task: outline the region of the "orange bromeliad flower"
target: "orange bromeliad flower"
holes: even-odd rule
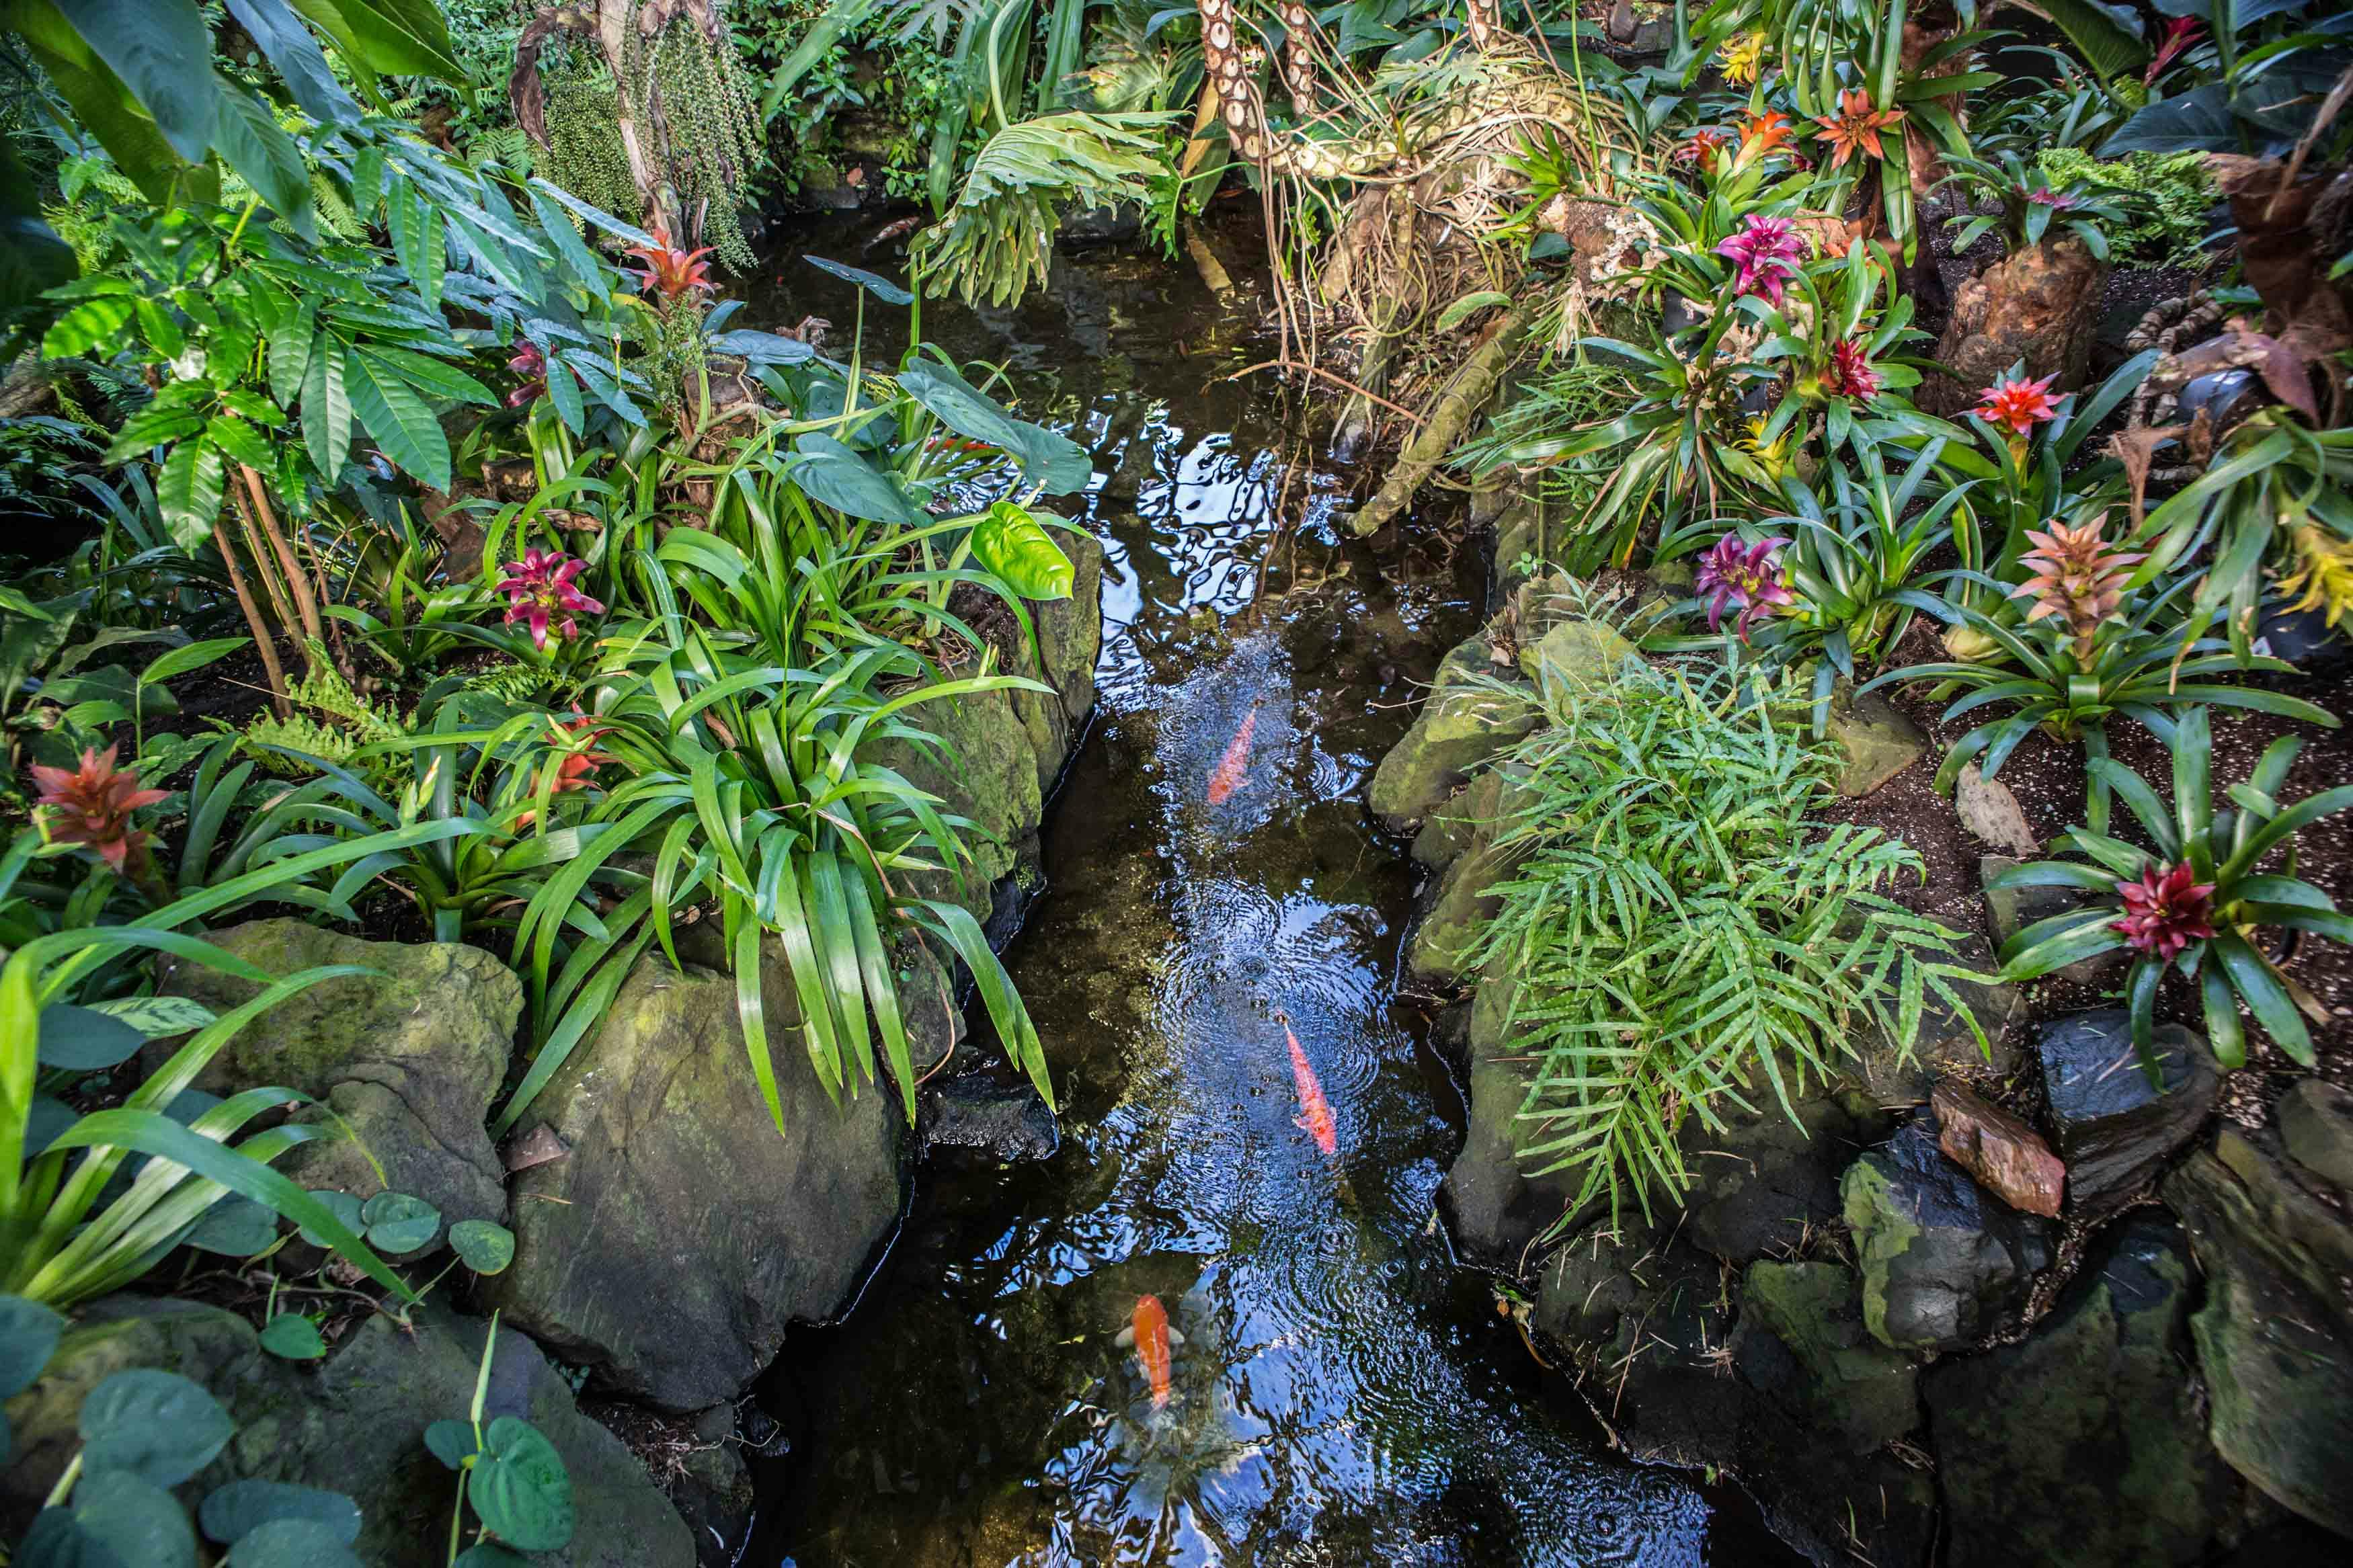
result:
[[[1880,132],[1901,123],[1905,112],[1900,109],[1874,110],[1870,93],[1858,88],[1841,92],[1837,115],[1820,118],[1814,122],[1822,129],[1815,134],[1831,143],[1833,151],[1828,163],[1832,170],[1841,166],[1849,156],[1862,151],[1877,159],[1885,156]]]
[[[131,826],[132,813],[138,808],[164,800],[168,791],[141,788],[136,772],[115,767],[118,748],[111,745],[102,756],[93,749],[86,749],[77,768],[69,769],[34,764],[30,770],[40,791],[35,804],[46,809],[45,823],[54,842],[89,846],[117,871],[124,870],[135,856],[143,860],[146,832]]]
[[[709,277],[709,264],[702,259],[712,252],[709,246],[691,251],[674,247],[665,223],[657,220],[650,227],[651,244],[629,247],[623,253],[644,260],[648,269],[640,278],[639,289],[658,293],[666,305],[673,304],[694,289],[712,290],[716,287]]]
[[[1788,116],[1778,111],[1767,111],[1760,114],[1745,117],[1740,127],[1740,146],[1736,161],[1738,165],[1746,166],[1790,145],[1794,132]]]

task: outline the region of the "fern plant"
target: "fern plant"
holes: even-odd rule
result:
[[[249,721],[238,734],[238,746],[269,771],[290,779],[317,776],[309,758],[349,767],[366,747],[401,742],[411,732],[396,713],[363,697],[342,677],[322,646],[313,644],[309,673],[288,689],[291,712],[283,720],[268,711]],[[368,755],[364,772],[372,785],[397,784],[409,773],[406,756],[380,752]]]
[[[1794,1120],[1793,1095],[1833,1075],[1856,1030],[1875,1024],[1908,1055],[1931,994],[1951,1005],[1984,1040],[1953,982],[1978,977],[1957,961],[1958,933],[1905,909],[1887,889],[1926,871],[1916,852],[1872,828],[1810,823],[1808,808],[1829,795],[1840,765],[1836,749],[1801,734],[1802,709],[1774,698],[1755,672],[1713,666],[1661,668],[1632,664],[1599,690],[1549,678],[1536,697],[1544,721],[1502,761],[1512,801],[1497,846],[1520,861],[1514,877],[1493,889],[1502,907],[1471,950],[1473,962],[1517,978],[1509,1016],[1515,1047],[1535,1064],[1518,1117],[1535,1128],[1522,1152],[1536,1173],[1581,1173],[1574,1210],[1604,1190],[1617,1210],[1629,1185],[1647,1215],[1653,1186],[1679,1195],[1690,1184],[1676,1136],[1689,1116],[1718,1129],[1725,1104],[1754,1110],[1750,1097],[1766,1089]]]

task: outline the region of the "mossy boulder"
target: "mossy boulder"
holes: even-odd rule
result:
[[[1740,1300],[1743,1332],[1739,1353],[1744,1375],[1751,1385],[1780,1403],[1794,1419],[1858,1455],[1868,1453],[1915,1428],[1920,1421],[1915,1367],[1910,1358],[1874,1341],[1864,1327],[1858,1284],[1852,1270],[1835,1263],[1757,1261],[1742,1277]]]
[[[1885,1133],[1887,1121],[1864,1096],[1816,1084],[1809,1093],[1792,1095],[1793,1121],[1760,1074],[1743,1090],[1756,1109],[1746,1111],[1726,1098],[1714,1107],[1723,1125],[1711,1128],[1698,1116],[1686,1117],[1677,1138],[1693,1184],[1683,1196],[1688,1241],[1727,1262],[1742,1266],[1767,1254],[1786,1256],[1841,1215],[1841,1177],[1857,1153]]]
[[[912,1140],[898,1091],[887,1082],[860,1084],[837,1105],[818,1079],[800,1039],[788,971],[771,949],[762,986],[783,1130],[770,1117],[744,1045],[733,977],[691,965],[683,973],[649,953],[621,989],[604,1018],[534,1100],[528,1119],[548,1123],[570,1149],[564,1158],[521,1172],[515,1179],[516,1260],[488,1285],[489,1300],[566,1359],[594,1368],[603,1385],[672,1411],[690,1412],[731,1400],[775,1357],[792,1321],[825,1319],[842,1307],[902,1213]],[[922,975],[902,988],[920,1069],[939,1058],[953,1026],[935,979]]]
[[[1510,981],[1493,978],[1481,982],[1472,1003],[1469,1041],[1470,1071],[1465,1142],[1444,1181],[1442,1194],[1457,1243],[1467,1255],[1497,1266],[1516,1267],[1528,1246],[1566,1215],[1582,1184],[1581,1171],[1533,1173],[1526,1150],[1539,1139],[1538,1122],[1520,1116],[1535,1070],[1532,1064],[1512,1058],[1505,1031],[1513,988]]]
[[[238,1316],[185,1300],[116,1296],[86,1306],[41,1380],[5,1406],[17,1443],[0,1485],[0,1505],[11,1528],[26,1519],[72,1456],[81,1398],[111,1373],[137,1366],[168,1369],[207,1387],[238,1426],[224,1452],[178,1492],[192,1506],[216,1487],[237,1479],[262,1479],[343,1491],[359,1503],[364,1525],[353,1551],[371,1568],[438,1568],[445,1563],[457,1478],[424,1447],[423,1432],[436,1419],[464,1417],[472,1400],[488,1324],[430,1302],[414,1310],[409,1331],[383,1316],[369,1319],[316,1368],[300,1368],[261,1352],[253,1328]],[[696,1552],[687,1526],[618,1437],[576,1409],[570,1385],[527,1337],[501,1330],[485,1393],[485,1419],[509,1414],[529,1419],[554,1446],[570,1478],[577,1521],[570,1546],[532,1559],[554,1568],[692,1568]]]
[[[1406,735],[1381,759],[1371,784],[1368,799],[1371,809],[1397,832],[1408,832],[1463,785],[1472,771],[1514,743],[1535,727],[1538,717],[1532,703],[1486,684],[1493,672],[1487,638],[1482,633],[1454,647],[1442,659],[1430,693]]]
[[[1836,784],[1837,794],[1850,798],[1868,795],[1926,756],[1926,742],[1917,727],[1876,692],[1852,697],[1842,684],[1833,698],[1826,731],[1844,752],[1845,765]]]
[[[1523,675],[1541,687],[1552,682],[1577,689],[1593,689],[1611,682],[1624,659],[1639,657],[1637,649],[1620,632],[1598,621],[1565,618],[1549,626],[1535,642],[1522,644],[1517,659]]]
[[[2063,1562],[2084,1568],[2159,1568],[2204,1561],[2230,1513],[2234,1489],[2229,1472],[2204,1436],[2187,1329],[2197,1278],[2179,1226],[2159,1212],[2133,1216],[2103,1238],[2058,1306],[2021,1342],[1938,1363],[1923,1379],[1950,1523],[1947,1561],[1957,1567]]]
[[[1984,1191],[1938,1150],[1933,1116],[1917,1116],[1886,1144],[1860,1157],[1841,1184],[1844,1215],[1852,1230],[1862,1279],[1864,1321],[1875,1339],[1899,1350],[1947,1350],[1968,1344],[1998,1330],[2023,1306],[2034,1276],[2051,1262],[2052,1228],[2046,1220],[2011,1211]]]
[[[2224,1128],[2212,1152],[2196,1152],[2164,1183],[2164,1198],[2181,1216],[2210,1284],[2190,1325],[2209,1391],[2209,1433],[2222,1458],[2276,1502],[2339,1534],[2353,1537],[2353,1221],[2305,1188],[2281,1160],[2234,1128]]]
[[[431,1203],[447,1221],[506,1218],[505,1173],[486,1131],[485,1117],[506,1073],[523,1003],[516,975],[491,954],[464,944],[373,942],[341,934],[292,918],[255,921],[211,933],[209,941],[276,975],[324,964],[357,964],[380,973],[326,981],[277,1005],[233,1037],[196,1082],[216,1093],[275,1084],[320,1100],[351,1134],[299,1145],[277,1164],[306,1187],[335,1187],[364,1199],[387,1186]],[[164,987],[222,1012],[252,999],[259,985],[190,962],[172,961]],[[324,1110],[311,1107],[296,1119],[325,1121]]]

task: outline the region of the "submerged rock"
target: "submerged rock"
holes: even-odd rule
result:
[[[770,950],[763,984],[783,1131],[770,1119],[744,1047],[732,977],[691,966],[682,973],[650,953],[625,983],[602,1023],[549,1082],[532,1109],[571,1147],[569,1155],[515,1176],[517,1256],[508,1272],[486,1283],[491,1300],[567,1359],[591,1366],[612,1390],[681,1413],[729,1401],[775,1357],[790,1322],[827,1318],[841,1308],[901,1214],[912,1135],[890,1083],[861,1084],[836,1105],[810,1068],[799,1038],[794,993],[780,955]],[[902,992],[918,1070],[939,1059],[953,1028],[939,985],[917,982]]]
[[[2345,1282],[2353,1276],[2353,1221],[2305,1190],[2284,1166],[2234,1128],[2225,1127],[2212,1152],[2194,1153],[2164,1184],[2164,1198],[2181,1215],[2209,1283],[2204,1304],[2190,1321],[2209,1392],[2209,1434],[2222,1458],[2271,1499],[2339,1534],[2353,1536],[2353,1302]]]
[[[1957,1349],[1994,1331],[2024,1304],[2033,1276],[2051,1262],[2051,1225],[1996,1204],[1937,1148],[1934,1116],[1917,1117],[1885,1145],[1862,1156],[1848,1170],[1842,1184],[1844,1215],[1852,1231],[1862,1280],[1864,1321],[1881,1342],[1901,1350]]]
[[[366,942],[290,918],[251,922],[208,934],[212,942],[276,975],[322,964],[360,964],[381,973],[327,981],[281,1002],[239,1032],[196,1079],[199,1087],[223,1093],[268,1084],[292,1089],[322,1101],[351,1131],[349,1139],[327,1138],[297,1146],[276,1164],[305,1187],[334,1187],[364,1199],[388,1187],[431,1203],[448,1224],[475,1218],[503,1222],[506,1213],[505,1173],[486,1132],[486,1116],[506,1072],[522,1005],[522,986],[512,972],[488,952],[464,944]],[[258,984],[192,963],[174,961],[166,967],[164,988],[224,1012],[259,994]],[[320,1109],[300,1112],[298,1121],[327,1120]]]
[[[2201,1432],[2187,1325],[2196,1281],[2185,1240],[2171,1218],[2154,1214],[2129,1218],[2101,1243],[2066,1294],[2025,1342],[1938,1363],[1923,1379],[1950,1522],[1947,1561],[1957,1568],[2043,1562],[2093,1568],[2158,1568],[2202,1561],[2232,1509],[2232,1478]]]
[[[2158,1025],[2152,1041],[2163,1071],[2165,1088],[2152,1085],[2132,1046],[2129,1016],[2124,1009],[2103,1009],[2065,1016],[2042,1025],[2037,1040],[2058,1152],[2068,1166],[2068,1210],[2074,1216],[2104,1214],[2157,1178],[2168,1160],[2195,1135],[2213,1110],[2221,1081],[2201,1037],[2179,1025]]]
[[[1007,1083],[984,1074],[971,1074],[947,1079],[923,1090],[920,1097],[920,1138],[926,1150],[947,1148],[968,1151],[1005,1163],[1050,1159],[1060,1145],[1060,1131],[1054,1113],[1028,1082]]]
[[[383,1315],[368,1319],[313,1372],[265,1354],[250,1324],[233,1314],[184,1300],[118,1296],[90,1304],[41,1379],[5,1407],[17,1442],[0,1489],[8,1514],[27,1516],[62,1470],[78,1441],[76,1421],[82,1397],[111,1373],[138,1366],[168,1369],[207,1387],[238,1426],[227,1447],[179,1493],[189,1504],[229,1479],[258,1479],[343,1491],[359,1503],[363,1524],[353,1552],[371,1568],[442,1568],[458,1479],[425,1448],[423,1435],[433,1420],[465,1417],[472,1402],[488,1324],[428,1301],[412,1311],[413,1332]],[[509,1414],[527,1418],[556,1448],[571,1483],[577,1524],[568,1548],[533,1555],[533,1563],[577,1568],[692,1568],[696,1552],[687,1526],[619,1438],[576,1409],[569,1384],[526,1336],[501,1330],[485,1390],[484,1420]]]

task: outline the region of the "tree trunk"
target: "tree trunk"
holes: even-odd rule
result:
[[[1923,382],[1916,402],[1925,411],[1947,416],[1974,405],[1983,389],[2021,361],[2028,377],[2057,376],[2057,388],[2070,391],[2084,384],[2098,322],[2098,307],[2107,268],[2071,237],[2011,254],[1961,284],[1935,355],[1954,375],[1931,374]]]

